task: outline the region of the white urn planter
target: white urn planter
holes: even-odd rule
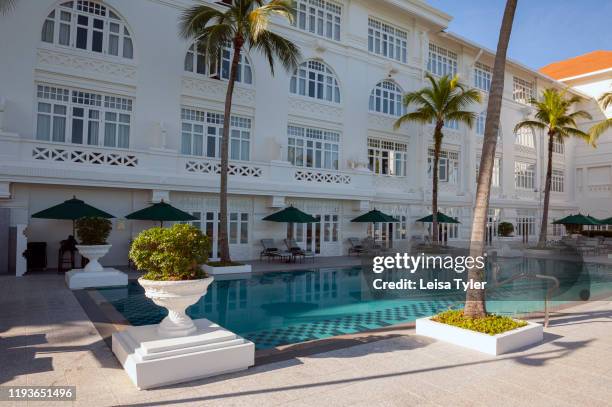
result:
[[[206,293],[209,286],[213,281],[213,276],[198,280],[176,281],[155,281],[139,278],[139,282],[145,290],[145,295],[157,305],[168,309],[169,315],[159,324],[140,326],[131,326],[112,335],[112,348],[113,352],[134,384],[140,389],[146,389],[198,379],[247,369],[254,364],[255,347],[253,343],[206,319],[192,320],[185,312],[186,308],[195,303]]]
[[[191,305],[195,304],[200,298],[206,294],[208,287],[213,281],[215,277],[208,277],[203,279],[178,281],[155,281],[142,278],[138,279],[139,284],[144,288],[146,297],[150,298],[156,305],[166,308],[168,310],[168,314],[159,325],[158,332],[162,337],[176,337],[185,336],[194,333],[197,329],[192,320],[186,313],[186,309]]]
[[[98,260],[108,253],[112,245],[107,244],[105,245],[75,245],[81,255],[89,260],[86,266],[82,269],[73,269],[66,273],[65,280],[69,288],[73,290],[98,287],[107,287],[126,286],[128,282],[127,274],[113,268],[103,267]]]
[[[88,264],[87,264],[83,270],[86,272],[98,272],[103,271],[103,267],[98,260],[107,254],[110,249],[113,245],[108,244],[104,245],[75,245],[81,255],[89,260]]]

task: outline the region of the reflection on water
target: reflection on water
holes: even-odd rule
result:
[[[261,348],[276,345],[363,331],[400,323],[410,322],[419,317],[433,314],[450,306],[461,306],[465,293],[461,290],[409,290],[382,291],[371,288],[375,277],[388,281],[398,281],[404,278],[445,281],[459,277],[452,271],[425,270],[412,274],[399,269],[375,275],[370,270],[358,268],[324,269],[254,275],[247,279],[216,281],[211,284],[206,295],[187,310],[192,318],[207,318],[254,341]],[[605,291],[612,291],[612,268],[551,260],[521,259],[488,265],[488,307],[490,311],[507,314],[528,312],[542,309],[545,293],[551,286],[550,280],[535,277],[544,275],[553,276],[559,280],[560,286],[553,294],[554,301],[569,301],[581,299],[585,290],[592,296]],[[166,313],[144,296],[144,290],[135,282],[131,282],[127,288],[97,290],[133,325],[157,324]]]

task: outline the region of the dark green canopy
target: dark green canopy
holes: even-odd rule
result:
[[[574,225],[602,225],[603,223],[595,218],[588,215],[583,215],[579,213],[575,215],[570,215],[564,218],[554,221],[553,224]]]
[[[386,214],[376,209],[370,211],[351,220],[351,222],[372,223],[382,223],[380,222],[393,223],[398,222],[398,220],[389,215]]]
[[[87,204],[83,201],[74,197],[62,203],[31,215],[34,218],[50,219],[71,220],[75,220],[86,217],[114,218],[114,216],[108,213]]]
[[[317,222],[317,219],[310,215],[292,206],[290,206],[280,211],[270,215],[262,219],[265,221],[269,221],[285,223],[312,223]]]
[[[607,218],[600,221],[602,223],[600,224],[608,225],[612,225],[612,217],[608,218]]]
[[[460,223],[459,221],[441,212],[437,212],[437,222],[440,223],[456,224]],[[434,222],[433,221],[433,214],[431,214],[427,216],[417,220],[417,222],[430,223]]]
[[[160,221],[163,226],[163,221],[191,221],[199,219],[188,213],[178,209],[167,203],[162,201],[158,203],[155,203],[148,207],[132,213],[126,216],[127,219],[138,220]]]

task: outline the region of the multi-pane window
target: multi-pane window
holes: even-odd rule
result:
[[[458,184],[459,178],[459,152],[453,151],[441,150],[439,159],[438,176],[440,182],[447,182],[451,184]],[[434,149],[430,148],[428,151],[428,177],[432,179],[433,173],[432,171],[434,158]]]
[[[408,238],[408,217],[405,215],[394,215],[393,217],[400,221],[394,224],[394,234],[395,234],[394,238],[397,240],[404,240]]]
[[[531,148],[535,148],[535,136],[532,129],[525,127],[519,129],[515,134],[515,144],[520,145]]]
[[[457,120],[453,119],[451,120],[445,120],[443,126],[443,128],[454,130],[458,130],[459,128],[459,123]],[[430,124],[435,126],[436,123],[435,120],[432,120]]]
[[[496,188],[500,187],[501,177],[501,160],[499,157],[495,157],[494,162],[492,174],[491,186]],[[478,177],[480,168],[480,164],[481,158],[477,156],[476,163],[476,182],[478,181]]]
[[[554,192],[564,192],[564,170],[558,169],[553,169],[552,171],[551,184],[551,190]]]
[[[477,88],[486,92],[489,92],[490,90],[492,75],[492,71],[490,67],[479,62],[476,62],[474,69],[474,86]]]
[[[220,113],[199,111],[194,109],[182,108],[181,111],[182,130],[181,135],[181,154],[201,156],[213,158],[220,158],[221,142],[223,134],[224,115]],[[249,161],[250,155],[251,119],[232,115],[230,125],[229,156],[231,160],[238,160]]]
[[[330,1],[322,0],[296,0],[296,6],[297,14],[293,25],[300,29],[322,37],[335,40],[340,41],[341,28],[342,8],[339,4]]]
[[[531,236],[535,234],[536,222],[536,217],[532,210],[519,209],[517,211],[516,226],[515,231],[518,236]]]
[[[325,169],[338,170],[339,166],[339,152],[340,134],[336,132],[321,129],[289,125],[288,128],[288,161],[294,165],[301,167]]]
[[[402,90],[397,84],[391,81],[385,80],[378,83],[372,91],[369,101],[369,111],[392,115],[393,116],[400,116],[404,114],[405,110],[402,103]]]
[[[486,117],[486,111],[482,111],[477,117],[476,122],[476,134],[480,136],[484,136],[485,131]]]
[[[527,81],[515,76],[513,79],[513,100],[524,104],[528,104],[531,99],[535,97],[534,84],[531,82]]]
[[[193,44],[188,50],[184,62],[184,70],[186,71],[208,76],[215,79],[229,80],[230,75],[231,63],[233,56],[233,49],[227,46],[222,49],[217,61],[209,61],[205,54],[201,52],[197,49],[197,44]],[[252,84],[253,80],[253,76],[250,62],[247,56],[242,51],[237,69],[236,78],[237,83]]]
[[[332,214],[326,214],[322,216],[323,236],[323,242],[338,242],[339,238],[339,219],[338,215]]]
[[[248,237],[249,213],[239,213],[233,212],[228,215],[229,229],[228,231],[229,235],[229,244],[248,244]]]
[[[131,122],[132,99],[116,96],[104,95],[97,93],[45,85],[37,85],[37,115],[36,138],[44,141],[65,142],[98,146],[128,148]]]
[[[407,32],[396,28],[392,26],[370,17],[368,21],[368,48],[369,52],[404,63],[407,63]]]
[[[518,189],[533,190],[535,186],[535,164],[517,161],[515,163],[515,187]]]
[[[427,68],[429,72],[435,75],[442,76],[448,75],[453,76],[457,74],[458,62],[457,54],[454,52],[438,46],[430,42],[429,47],[429,55],[428,66]]]
[[[336,103],[340,103],[340,89],[336,78],[332,71],[323,63],[318,61],[310,60],[301,64],[296,70],[291,78],[290,87],[290,93]]]
[[[129,59],[133,59],[133,44],[130,33],[125,24],[118,15],[104,5],[97,2],[79,0],[75,1],[68,1],[61,4],[50,13],[45,20],[41,34],[41,41],[103,54],[117,56]]]
[[[559,154],[564,154],[564,144],[563,140],[558,138],[554,138],[553,143],[553,152]]]
[[[406,176],[406,164],[408,155],[407,150],[407,144],[390,141],[368,138],[368,145],[369,169],[375,174],[395,176]]]

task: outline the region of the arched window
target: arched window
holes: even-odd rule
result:
[[[404,114],[405,110],[402,104],[402,97],[403,93],[400,87],[395,83],[389,80],[385,80],[378,83],[372,91],[369,101],[369,111],[376,112],[396,116],[400,116]]]
[[[191,72],[208,76],[212,78],[219,79],[229,80],[231,63],[233,56],[233,50],[229,47],[223,47],[219,60],[212,63],[206,59],[206,55],[198,50],[194,43],[187,52],[184,62],[184,71]],[[251,64],[247,56],[241,52],[236,81],[240,83],[252,84],[253,78]]]
[[[131,35],[122,19],[113,11],[104,5],[93,1],[78,0],[63,2],[46,17],[40,37],[43,42],[104,54],[133,59],[133,44]]]
[[[290,93],[336,103],[340,103],[340,90],[335,75],[327,65],[318,61],[310,60],[301,64],[294,73],[291,79],[290,88]]]

